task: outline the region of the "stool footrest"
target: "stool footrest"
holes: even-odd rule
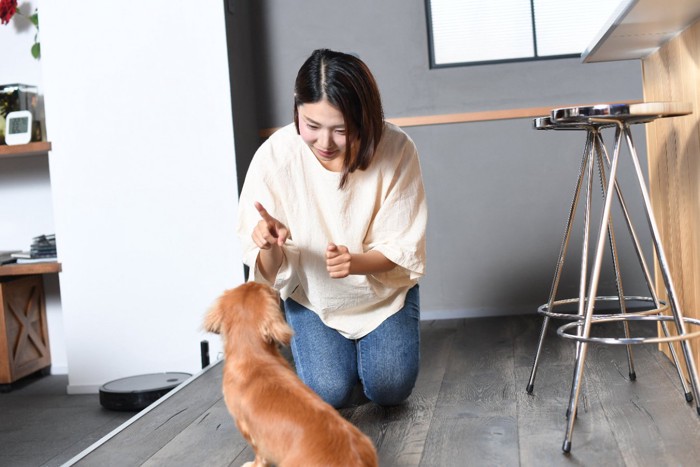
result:
[[[559,306],[580,303],[580,298],[571,298],[558,300],[552,303],[552,311],[549,310],[549,304],[543,304],[537,309],[538,313],[543,314],[552,318],[579,321],[584,318],[576,312],[557,312],[553,311]],[[661,307],[641,311],[627,312],[623,315],[637,315],[641,316],[661,314],[668,310],[669,306],[665,301],[659,301]],[[624,296],[625,302],[647,302],[655,305],[654,299],[650,297],[634,296]],[[599,296],[595,298],[595,302],[619,302],[619,296]],[[618,310],[613,313],[603,313],[595,314],[592,319],[597,320],[620,315],[622,311]],[[585,302],[589,301],[586,298]]]
[[[613,345],[622,345],[641,344],[664,343],[688,340],[700,336],[700,328],[696,331],[674,336],[662,337],[632,337],[628,338],[606,337],[588,337],[571,334],[569,330],[583,326],[583,321],[576,321],[560,326],[557,330],[557,334],[561,337],[579,342],[594,343]],[[674,316],[658,315],[654,316],[626,314],[624,315],[618,315],[602,317],[595,317],[590,324],[596,324],[621,321],[674,321]],[[700,319],[682,317],[683,322],[700,327]]]

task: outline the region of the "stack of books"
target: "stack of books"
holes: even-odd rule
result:
[[[17,259],[12,255],[22,252],[18,250],[9,250],[7,251],[0,251],[0,265],[2,265],[16,263]]]
[[[33,238],[29,251],[12,252],[9,257],[16,259],[17,264],[24,264],[40,262],[49,262],[57,260],[56,240],[54,234],[42,235]]]

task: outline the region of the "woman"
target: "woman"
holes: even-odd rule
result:
[[[354,387],[361,381],[366,398],[385,406],[401,404],[410,394],[417,378],[419,361],[419,293],[417,281],[424,274],[427,210],[417,150],[409,137],[394,125],[384,122],[380,94],[371,72],[360,59],[346,54],[323,49],[314,51],[300,69],[295,84],[294,123],[275,132],[254,154],[240,197],[238,232],[242,242],[245,263],[251,268],[253,279],[271,284],[282,293],[286,317],[295,334],[291,346],[297,372],[301,379],[331,405],[338,408],[349,405]]]

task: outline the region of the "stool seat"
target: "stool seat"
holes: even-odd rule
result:
[[[597,105],[569,107],[565,108],[558,108],[551,111],[551,123],[570,123],[595,120],[625,121],[631,124],[636,123],[647,123],[659,118],[682,116],[692,114],[692,104],[683,102],[646,102],[642,103],[601,104]]]
[[[573,121],[554,121],[551,116],[547,116],[543,117],[538,117],[533,119],[533,128],[537,130],[587,130],[594,126],[598,128],[604,128],[614,126],[616,122],[608,121],[598,121],[594,122],[577,120]]]

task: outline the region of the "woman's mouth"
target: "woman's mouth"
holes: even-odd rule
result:
[[[316,148],[316,150],[319,156],[327,159],[332,157],[335,155],[337,151],[333,150],[329,151]]]

